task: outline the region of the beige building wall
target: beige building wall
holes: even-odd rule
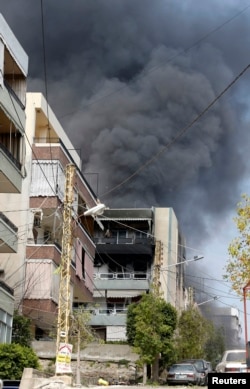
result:
[[[177,284],[176,279],[177,273],[177,269],[175,265],[178,261],[178,222],[175,214],[173,208],[155,208],[154,210],[155,214],[154,227],[155,228],[154,233],[156,240],[160,241],[161,245],[161,261],[160,280],[162,295],[163,298],[177,308],[179,306],[179,302],[177,300]]]
[[[28,242],[29,232],[32,228],[34,219],[30,217],[29,202],[31,183],[32,155],[32,146],[36,128],[37,112],[40,110],[47,113],[50,121],[50,127],[52,134],[56,134],[63,142],[77,165],[80,169],[81,161],[72,144],[49,106],[41,93],[27,93],[26,98],[26,148],[25,171],[25,178],[23,179],[22,190],[20,194],[0,193],[0,208],[18,228],[18,249],[17,253],[5,254],[0,254],[0,262],[1,266],[4,270],[4,277],[1,279],[6,282],[10,287],[14,289],[15,303],[17,307],[19,302],[23,297],[25,293],[25,272],[26,246]],[[48,131],[48,122],[46,121],[40,125],[40,131],[43,131],[46,138]]]

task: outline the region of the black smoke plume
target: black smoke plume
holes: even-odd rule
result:
[[[246,1],[219,2],[215,0],[204,2],[189,0],[70,0],[53,1],[13,0],[8,2],[1,0],[0,5],[2,13],[29,56],[29,91],[42,91],[81,155],[83,162],[83,172],[93,185],[101,200],[111,207],[145,207],[158,206],[174,208],[183,231],[191,245],[198,247],[215,232],[217,221],[235,206],[239,198],[239,185],[247,173],[246,146],[249,141],[247,87],[249,73],[245,74],[210,110],[174,143],[149,164],[147,162],[163,148],[204,109],[241,71],[249,63],[250,9]]]

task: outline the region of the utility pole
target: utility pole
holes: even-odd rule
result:
[[[71,307],[70,294],[70,272],[72,249],[72,216],[73,194],[73,188],[75,173],[75,164],[67,164],[65,171],[65,185],[64,206],[63,213],[62,246],[62,250],[60,270],[60,279],[59,294],[58,313],[57,330],[56,353],[57,358],[56,369],[56,374],[60,374],[63,372],[57,366],[62,362],[69,362],[69,357],[65,355],[65,360],[63,360],[63,356],[61,355],[60,344],[65,344],[65,350],[68,343],[69,325]],[[61,354],[64,354],[64,350]]]
[[[162,254],[163,256],[163,250],[162,243],[160,240],[156,240],[154,262],[153,284],[152,286],[154,295],[157,298],[161,297],[162,291],[160,278],[161,274],[161,270],[163,261]],[[151,367],[152,369],[152,373],[151,373],[153,380],[157,381],[159,377],[159,360],[160,356],[158,353],[156,356],[155,354],[155,359]],[[143,384],[146,384],[147,374],[147,366],[148,365],[144,364],[143,370]]]

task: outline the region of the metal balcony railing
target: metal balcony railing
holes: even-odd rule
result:
[[[140,238],[134,237],[123,237],[115,236],[113,237],[96,237],[94,238],[94,242],[97,244],[145,244],[149,245],[154,244],[154,239],[151,237]]]
[[[58,144],[60,143],[60,139],[58,137],[54,138],[50,137],[52,138],[44,137],[34,137],[34,143],[40,143],[51,144],[55,143]]]
[[[2,150],[12,162],[16,167],[17,169],[21,171],[22,164],[21,166],[21,164],[12,154],[3,144],[3,143],[0,142],[0,149],[2,149]]]
[[[115,308],[117,307],[110,308],[105,307],[101,308],[95,308],[89,309],[87,308],[83,310],[86,312],[88,312],[93,315],[126,315],[127,313],[127,308]],[[79,308],[74,308],[74,310],[77,310]],[[80,307],[79,309],[81,309]]]
[[[145,280],[150,278],[150,274],[145,272],[138,272],[120,273],[116,272],[118,273],[94,273],[94,279],[105,280],[112,280],[116,279],[123,280]]]
[[[11,86],[5,78],[4,80],[4,85],[5,87],[8,91],[13,97],[15,100],[20,106],[23,111],[25,110],[25,106],[18,96],[12,88]]]

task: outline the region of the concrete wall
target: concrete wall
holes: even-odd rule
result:
[[[163,298],[174,306],[176,307],[178,305],[176,299],[177,295],[176,284],[176,266],[174,266],[178,261],[178,222],[175,214],[172,208],[155,208],[155,229],[154,234],[157,240],[161,241],[162,259],[162,269],[166,269],[161,271],[160,278],[161,286],[163,294]],[[167,266],[171,266],[169,270]]]
[[[81,360],[106,361],[113,361],[126,360],[134,362],[138,359],[138,355],[132,351],[131,347],[127,345],[113,344],[104,344],[90,343],[85,349],[81,351]],[[37,354],[39,358],[50,359],[55,357],[56,346],[56,342],[46,341],[32,341],[32,347]],[[73,349],[72,359],[76,359],[76,355]]]

